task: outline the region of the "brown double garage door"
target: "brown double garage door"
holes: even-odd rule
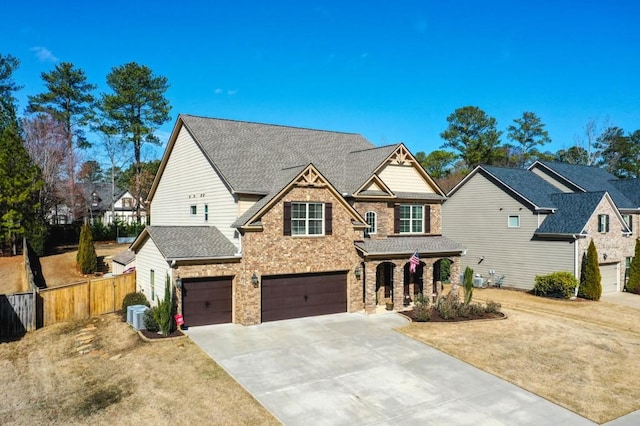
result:
[[[338,313],[347,311],[347,276],[345,272],[331,272],[327,273],[263,276],[261,282],[262,322]],[[185,325],[190,326],[227,323],[232,321],[232,277],[183,280],[182,298]]]

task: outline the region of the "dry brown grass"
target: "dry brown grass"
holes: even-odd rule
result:
[[[76,261],[77,247],[72,247],[60,254],[44,256],[40,258],[43,274],[46,281],[47,287],[56,287],[62,285],[78,282],[85,281],[86,277],[81,274],[75,267]],[[23,263],[22,255],[11,257],[0,257],[0,278],[0,294],[6,294],[28,290],[22,287],[21,278]],[[95,245],[97,257],[102,257],[104,262],[109,266],[111,257],[127,249],[130,244],[117,244],[113,242],[96,242]]]
[[[187,338],[156,343],[142,342],[134,331],[114,313],[90,320],[59,324],[30,333],[19,341],[0,344],[0,416],[3,424],[268,424],[279,424],[272,416],[214,362]],[[77,349],[84,343],[78,340],[83,336],[93,336],[89,353],[81,354]],[[88,326],[97,329],[82,331]]]
[[[490,373],[502,378],[599,423],[609,421],[640,408],[640,387],[637,379],[640,375],[640,364],[636,361],[640,353],[640,331],[636,328],[640,321],[640,310],[604,302],[566,301],[541,298],[522,292],[493,289],[475,289],[474,300],[494,300],[500,302],[509,316],[507,320],[459,323],[412,323],[400,331]]]

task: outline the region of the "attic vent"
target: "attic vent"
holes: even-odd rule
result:
[[[408,160],[409,162],[410,158],[408,151],[402,146],[400,146],[394,153],[394,154],[390,157],[391,161],[399,165],[404,165]]]

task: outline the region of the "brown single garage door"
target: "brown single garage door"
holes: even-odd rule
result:
[[[347,311],[347,272],[331,272],[327,273],[268,276],[262,276],[262,322],[336,313]]]
[[[182,308],[184,320],[186,326],[194,326],[225,323],[230,323],[232,320],[232,278],[228,277],[220,278],[183,279],[182,290]]]

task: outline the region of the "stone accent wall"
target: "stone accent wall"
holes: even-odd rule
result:
[[[585,229],[589,237],[578,240],[578,250],[579,254],[578,265],[579,269],[583,256],[586,252],[590,242],[593,239],[595,245],[599,256],[598,260],[600,264],[608,264],[620,262],[620,275],[618,280],[620,290],[624,284],[625,264],[625,257],[634,257],[635,239],[633,236],[624,236],[622,225],[616,216],[616,212],[611,204],[604,199],[603,202],[599,205]],[[610,223],[609,233],[598,233],[598,214],[608,214]],[[606,252],[607,258],[603,258]]]
[[[272,208],[261,218],[263,232],[247,232],[243,238],[243,265],[250,288],[243,283],[239,284],[239,293],[247,293],[246,298],[238,303],[244,307],[236,310],[238,321],[243,324],[256,324],[260,322],[261,303],[259,289],[254,290],[250,283],[250,276],[254,271],[258,276],[271,275],[309,273],[336,271],[347,271],[347,307],[350,312],[362,309],[362,281],[355,278],[355,268],[361,263],[353,242],[362,239],[362,232],[355,230],[351,222],[352,217],[337,198],[326,187],[294,187]],[[283,235],[283,226],[284,202],[332,202],[332,235],[303,237]]]
[[[390,235],[394,235],[394,214],[395,202],[377,201],[379,202],[369,201],[356,201],[352,205],[365,220],[366,211],[374,211],[377,215],[377,224],[378,228],[376,234],[370,234],[370,239],[382,239],[386,238]],[[439,235],[442,231],[442,205],[439,203],[428,204],[430,203],[423,203],[430,205],[430,211],[431,231],[429,235]],[[409,201],[407,204],[411,204]]]

